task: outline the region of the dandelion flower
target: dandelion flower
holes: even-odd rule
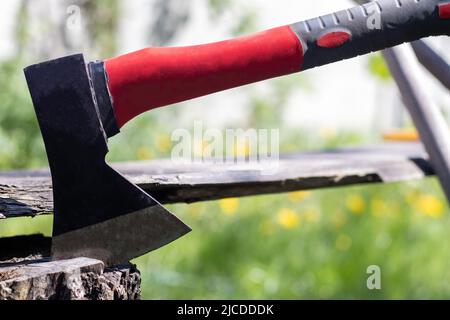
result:
[[[443,202],[436,197],[432,195],[422,195],[418,198],[417,203],[417,207],[420,211],[422,213],[432,218],[439,218],[443,215],[445,206],[444,206]]]
[[[294,191],[296,192],[292,192],[288,193],[288,197],[291,202],[299,202],[307,198],[311,195],[311,192],[309,191]]]
[[[161,134],[163,135],[158,135],[155,140],[155,145],[158,151],[162,152],[164,153],[169,151],[172,146],[172,142],[169,136],[165,134]]]
[[[151,159],[153,156],[151,149],[147,146],[142,146],[138,148],[137,152],[137,156],[138,160],[144,160]]]
[[[219,202],[220,207],[223,213],[227,215],[234,215],[236,212],[239,206],[239,199],[237,198],[227,198],[225,199],[221,199]]]
[[[249,141],[241,141],[241,139],[237,139],[237,141],[234,146],[234,156],[237,157],[245,157],[249,155],[250,153],[250,146],[248,142]]]
[[[297,227],[300,223],[300,218],[298,214],[293,210],[288,208],[283,208],[278,211],[277,216],[277,221],[283,228],[288,229],[292,229]]]
[[[377,198],[375,198],[371,203],[371,208],[372,214],[376,217],[381,217],[389,214],[392,209],[387,202],[381,199]]]
[[[350,195],[346,200],[346,206],[349,211],[355,214],[362,214],[365,209],[365,203],[363,198],[359,195]]]

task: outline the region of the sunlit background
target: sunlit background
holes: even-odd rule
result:
[[[231,199],[186,205],[170,205],[170,209],[193,228],[193,232],[178,241],[134,261],[143,273],[142,298],[154,299],[201,298],[275,298],[279,299],[332,298],[450,298],[450,223],[447,204],[436,179],[430,178],[426,180],[386,185],[376,185]],[[298,1],[294,0],[103,0],[99,1],[77,0],[12,0],[0,4],[0,170],[47,166],[45,152],[22,71],[26,65],[72,53],[83,52],[88,60],[105,58],[149,46],[189,45],[220,40],[298,21],[354,5],[349,0]],[[395,86],[380,54],[373,54],[294,75],[240,88],[149,112],[126,125],[121,134],[110,140],[109,161],[142,160],[169,157],[172,148],[171,133],[178,128],[192,129],[195,120],[201,120],[208,128],[278,128],[280,132],[280,151],[289,152],[381,143],[384,135],[395,129],[411,128],[411,122],[403,107]],[[0,237],[41,232],[51,235],[51,216],[0,220]],[[404,47],[411,64],[426,90],[445,115],[449,114],[450,95],[415,62],[408,48]],[[368,290],[366,286],[368,265],[379,265],[382,272],[382,290]],[[428,42],[442,53],[448,52],[450,41],[443,37]],[[247,146],[241,146],[235,152],[245,154]]]

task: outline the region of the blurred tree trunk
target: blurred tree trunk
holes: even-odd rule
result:
[[[118,0],[65,0],[61,1],[51,0],[34,1],[22,0],[18,15],[16,30],[16,41],[21,53],[25,55],[32,55],[34,61],[39,59],[43,60],[80,52],[86,53],[87,55],[108,56],[114,53],[116,49],[116,34],[118,15]]]
[[[151,8],[151,12],[154,19],[149,27],[148,38],[149,42],[156,45],[164,45],[174,38],[177,33],[189,20],[189,12],[193,2],[182,0],[154,0]]]

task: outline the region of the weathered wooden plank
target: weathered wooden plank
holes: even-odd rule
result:
[[[234,164],[213,163],[209,161],[185,164],[175,163],[169,160],[161,160],[116,164],[114,167],[157,199],[163,203],[193,202],[232,197],[284,192],[298,190],[340,186],[363,183],[386,182],[395,182],[421,178],[433,174],[425,152],[419,143],[390,143],[384,145],[364,148],[332,150],[323,152],[313,152],[283,155],[278,162],[271,161],[272,166],[278,164],[277,171],[271,166],[263,168],[250,164]],[[51,180],[48,170],[4,172],[0,174],[0,214],[4,217],[33,216],[52,212]]]

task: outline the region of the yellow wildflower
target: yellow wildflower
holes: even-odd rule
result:
[[[151,159],[153,156],[153,154],[151,150],[148,146],[142,146],[138,148],[137,152],[137,156],[138,160],[142,160]]]
[[[164,134],[162,135],[158,135],[155,140],[155,145],[158,151],[163,152],[168,152],[172,146],[172,142],[169,136]]]
[[[346,234],[341,234],[337,237],[335,245],[337,249],[341,251],[346,251],[350,249],[352,245],[352,241],[351,237]]]
[[[203,157],[204,151],[204,141],[200,140],[196,139],[198,140],[194,140],[193,145],[193,150],[192,148],[193,155],[197,158]]]
[[[236,212],[239,206],[239,199],[237,198],[225,198],[227,199],[223,199],[219,200],[219,204],[223,213],[227,215],[234,215]]]
[[[195,157],[199,158],[208,157],[212,156],[212,152],[211,148],[213,148],[213,142],[206,140],[195,140],[193,146],[193,153]]]
[[[371,210],[373,215],[377,217],[379,217],[390,214],[392,209],[389,204],[389,203],[381,199],[377,198],[371,202]]]
[[[234,145],[234,156],[237,157],[244,157],[249,155],[250,153],[250,146],[246,138],[245,142],[244,140],[243,142],[242,139],[237,139],[237,141]]]
[[[299,202],[307,198],[311,195],[311,192],[309,191],[294,191],[296,192],[292,192],[288,193],[288,197],[291,202]]]
[[[288,208],[283,208],[278,211],[277,216],[277,221],[280,225],[286,229],[292,229],[296,227],[300,224],[300,218],[298,214],[293,210]]]
[[[432,195],[421,195],[417,200],[417,207],[420,211],[422,213],[426,215],[427,216],[434,218],[439,218],[443,215],[445,206],[444,206],[443,202],[436,197]]]
[[[365,203],[363,198],[359,195],[351,195],[347,197],[346,202],[346,206],[349,211],[355,214],[362,214],[365,209]]]

